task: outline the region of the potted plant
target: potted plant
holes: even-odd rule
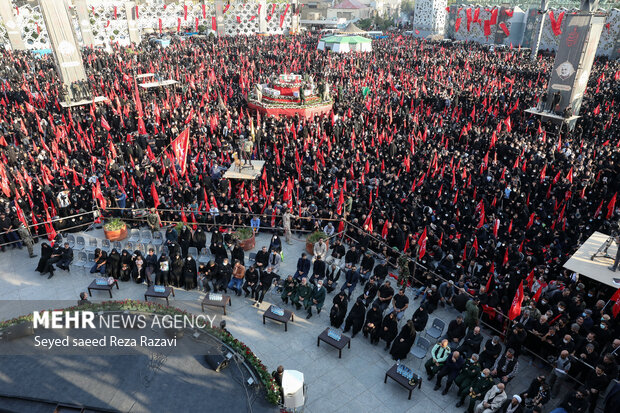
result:
[[[306,250],[308,253],[313,255],[314,251],[314,244],[320,240],[318,239],[324,239],[327,246],[329,247],[329,243],[327,234],[326,234],[322,231],[316,231],[314,232],[308,236],[306,243]]]
[[[105,236],[107,240],[114,241],[119,241],[125,239],[127,236],[127,227],[125,222],[118,218],[113,218],[105,223],[103,227]]]
[[[251,228],[239,228],[233,233],[233,237],[239,242],[244,251],[249,251],[255,247],[255,234]]]

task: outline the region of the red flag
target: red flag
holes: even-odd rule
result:
[[[594,109],[593,113],[595,116],[600,114],[600,105],[599,103],[595,109]]]
[[[504,33],[506,37],[510,36],[510,33],[505,23],[503,22],[502,21],[499,25],[499,26],[502,30]]]
[[[475,257],[478,257],[478,244],[477,237],[475,237],[472,246],[473,251],[474,249]]]
[[[181,170],[181,175],[185,175],[187,163],[186,162],[189,149],[189,128],[187,128],[171,143],[173,152]]]
[[[536,292],[533,298],[534,301],[537,302],[538,302],[543,290],[543,288],[541,285]]]
[[[158,194],[154,183],[152,183],[151,186],[151,195],[153,199],[155,209],[156,208],[160,205]]]
[[[101,120],[101,125],[106,131],[110,131],[111,129],[110,125],[108,123],[104,117],[102,115]]]
[[[532,269],[528,276],[526,280],[527,282],[528,288],[531,292],[534,281],[534,270]]]
[[[521,306],[524,298],[523,285],[523,281],[521,281],[514,298],[508,315],[509,319],[513,320],[520,315],[521,311]]]
[[[493,232],[495,238],[497,238],[498,234],[498,230],[500,225],[500,221],[499,219],[495,219],[494,221]]]
[[[508,247],[507,246],[505,252],[502,265],[505,266],[509,261]]]
[[[383,239],[386,239],[388,234],[388,225],[389,221],[386,220],[382,229],[382,231],[381,235]]]
[[[420,248],[419,249],[419,259],[422,259],[426,252],[427,236],[427,231],[426,226],[423,232],[417,242]]]
[[[212,29],[213,31],[217,31],[217,21],[215,16],[213,16],[212,19]]]
[[[533,212],[530,216],[528,223],[526,227],[526,229],[528,229],[533,225],[534,219],[536,214],[534,213]]]
[[[618,193],[615,193],[609,203],[607,207],[608,211],[607,216],[606,214],[606,219],[610,219],[612,216],[614,212],[617,194]]]
[[[610,301],[618,301],[616,300],[620,299],[620,287],[612,296],[610,299]]]
[[[558,17],[556,21],[556,19],[552,10],[550,10],[549,13],[549,17],[551,25],[552,30],[555,36],[559,36],[562,32],[561,29],[563,18],[565,14],[565,12],[561,12]]]
[[[494,267],[494,263],[492,263],[489,272],[489,277],[487,281],[486,288],[487,294],[490,293],[491,284],[493,280],[495,270]]]

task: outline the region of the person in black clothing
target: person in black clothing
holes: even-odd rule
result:
[[[347,312],[348,306],[348,298],[345,292],[341,292],[335,296],[332,301],[333,305],[330,311],[330,323],[332,327],[340,328],[345,318]]]
[[[346,318],[345,327],[343,332],[346,333],[350,330],[352,330],[352,339],[360,331],[364,323],[365,313],[365,307],[363,303],[358,299],[354,304],[348,314]]]
[[[225,294],[227,291],[227,287],[231,279],[233,270],[232,269],[228,262],[228,258],[224,258],[221,264],[218,269],[218,273],[216,279],[214,292],[223,291]]]
[[[169,283],[175,287],[180,287],[182,280],[184,261],[180,252],[178,252],[172,259],[171,263],[171,267],[169,275]]]
[[[385,311],[385,310],[390,304],[394,295],[394,290],[391,286],[389,281],[385,281],[384,284],[379,287],[377,299],[375,301],[381,312]]]
[[[380,338],[387,343],[386,344],[383,351],[388,351],[390,347],[392,342],[398,333],[398,323],[396,313],[391,312],[384,317],[381,324],[380,333]]]
[[[372,303],[376,296],[378,291],[378,287],[375,281],[374,276],[372,276],[365,285],[363,292],[358,298],[361,298],[363,301],[365,306],[368,307]]]
[[[145,267],[144,272],[147,284],[149,287],[154,281],[153,273],[154,275],[158,271],[159,267],[158,259],[153,248],[150,248],[147,254],[144,258],[144,265]]]
[[[425,309],[424,306],[420,306],[414,313],[411,320],[412,320],[414,325],[415,331],[419,332],[424,331],[425,328],[428,321],[428,314]]]
[[[515,356],[519,356],[522,352],[522,348],[527,338],[527,333],[525,330],[523,324],[517,323],[513,329],[508,332],[505,343],[507,348],[511,348],[515,350]]]
[[[121,258],[119,253],[116,249],[112,249],[112,250],[108,256],[106,267],[106,275],[115,279],[119,279],[120,263],[120,258]]]
[[[259,275],[259,271],[256,266],[256,264],[252,264],[246,271],[245,276],[245,280],[244,284],[242,288],[245,293],[245,297],[248,297],[251,293],[253,299],[257,300],[256,295],[256,290],[258,283]]]
[[[158,261],[158,266],[156,270],[156,274],[155,285],[161,285],[168,286],[169,281],[170,265],[170,261],[168,256],[163,252]]]
[[[340,268],[335,265],[337,264],[333,264],[326,270],[326,276],[324,286],[329,294],[337,288],[337,281],[339,280],[341,272]]]
[[[357,266],[357,265],[359,261],[359,254],[357,250],[355,245],[352,245],[345,255],[345,268],[350,268],[353,266]]]
[[[450,342],[452,344],[457,344],[465,337],[466,331],[466,327],[463,321],[463,317],[460,315],[458,315],[455,320],[453,320],[449,323],[447,332],[446,337]]]
[[[388,273],[388,270],[386,262],[383,259],[378,265],[374,267],[373,274],[376,279],[378,283],[383,283]]]
[[[585,388],[577,390],[576,393],[568,394],[559,406],[559,407],[551,411],[551,413],[585,413],[588,406],[587,395],[588,397],[588,392]]]
[[[257,300],[255,304],[258,308],[263,301],[264,297],[266,293],[271,287],[275,278],[278,276],[273,272],[271,267],[267,267],[266,271],[261,271],[260,273],[256,296],[257,296]]]
[[[60,268],[66,271],[70,271],[69,267],[72,262],[74,257],[73,252],[68,243],[64,243],[64,249],[63,247],[61,257],[57,264],[58,268]]]
[[[443,390],[442,395],[446,395],[454,380],[460,372],[465,362],[465,358],[460,355],[459,351],[454,351],[451,357],[449,357],[441,367],[437,375],[437,380],[435,385],[434,390],[438,390],[441,386],[441,382],[443,378],[447,376],[447,379],[444,391]]]
[[[370,251],[367,251],[364,255],[360,267],[360,275],[362,283],[364,284],[368,281],[371,276],[375,261]]]
[[[47,242],[43,242],[41,245],[41,249],[40,258],[38,262],[38,264],[35,270],[36,271],[42,273],[39,275],[43,275],[45,273],[45,269],[47,265],[47,262],[50,258],[52,254],[53,249]]]
[[[376,345],[379,341],[379,335],[381,327],[382,319],[382,315],[377,306],[373,304],[370,309],[367,311],[366,316],[362,330],[364,337],[370,337],[371,344],[375,344]]]
[[[393,342],[390,352],[394,360],[402,360],[406,359],[409,352],[415,341],[416,333],[413,322],[410,319],[402,328],[399,334]]]
[[[476,326],[468,331],[461,345],[457,349],[464,357],[468,357],[474,354],[478,354],[482,343],[483,337],[480,331],[480,327]]]
[[[480,354],[479,361],[482,368],[491,368],[494,364],[496,360],[502,352],[502,346],[500,342],[499,336],[494,336],[490,339],[488,339],[484,346],[483,350]]]
[[[341,261],[345,254],[345,248],[342,244],[340,240],[336,238],[334,242],[330,247],[332,250],[331,256],[326,259],[327,263],[331,265],[333,264],[340,268]]]
[[[266,246],[263,246],[260,251],[256,252],[255,262],[258,269],[263,271],[267,268],[268,264],[269,257],[269,253]]]
[[[245,254],[239,243],[240,242],[236,242],[231,252],[231,262],[235,262],[236,259],[241,265],[245,266]]]
[[[300,258],[298,259],[296,272],[294,278],[298,281],[300,281],[303,277],[307,277],[309,273],[311,265],[311,263],[309,259],[307,259],[307,255],[304,251],[304,253],[302,253]]]
[[[58,263],[62,258],[62,247],[61,249],[58,243],[53,248],[50,257],[46,262],[46,264],[41,275],[49,273],[48,279],[51,279],[54,275],[54,264]]]
[[[313,267],[313,274],[311,278],[311,282],[314,284],[313,280],[321,279],[324,278],[326,270],[326,264],[320,256],[318,256],[314,262]]]
[[[599,364],[594,370],[590,372],[585,382],[586,386],[589,391],[589,407],[588,411],[592,413],[595,411],[597,403],[601,393],[603,393],[607,387],[610,381],[609,377],[605,373],[603,365]]]
[[[196,288],[197,280],[197,269],[196,262],[191,255],[188,254],[187,258],[185,260],[182,271],[183,285],[186,290],[190,290]]]

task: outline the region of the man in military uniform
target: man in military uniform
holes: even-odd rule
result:
[[[302,306],[307,309],[309,304],[310,298],[312,294],[312,289],[310,285],[308,285],[306,277],[303,277],[301,283],[297,285],[295,292],[293,296],[292,300],[298,311]]]
[[[479,357],[477,354],[473,354],[466,362],[458,376],[455,378],[454,382],[458,387],[458,395],[460,399],[456,406],[459,407],[463,405],[465,399],[469,393],[472,384],[481,373],[481,367],[478,361]]]
[[[431,357],[425,364],[425,368],[427,372],[429,381],[432,380],[435,375],[441,368],[449,356],[451,356],[452,352],[448,344],[449,344],[448,339],[443,339],[441,342],[434,345],[431,351]]]
[[[467,412],[469,413],[473,413],[474,407],[478,401],[483,400],[488,390],[489,390],[493,387],[494,383],[493,379],[491,377],[489,369],[484,369],[481,374],[476,377],[472,382],[469,388],[469,393],[468,394],[470,398],[469,406]],[[459,407],[463,404],[459,400]]]
[[[23,225],[23,223],[22,223],[18,226],[17,232],[20,237],[22,241],[26,246],[28,250],[30,258],[36,257],[36,256],[33,251],[34,241],[32,237],[28,228]]]
[[[294,279],[292,275],[289,275],[285,281],[284,280],[283,291],[281,295],[282,301],[287,304],[288,304],[289,298],[293,300],[295,292],[296,292],[297,285],[297,281]]]

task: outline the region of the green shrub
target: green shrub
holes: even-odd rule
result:
[[[319,241],[319,239],[326,239],[329,237],[322,231],[315,231],[315,232],[309,235],[306,241],[313,244]]]
[[[120,219],[118,218],[112,218],[111,220],[107,221],[104,225],[104,230],[107,231],[117,231],[122,229],[126,227],[126,223]]]

